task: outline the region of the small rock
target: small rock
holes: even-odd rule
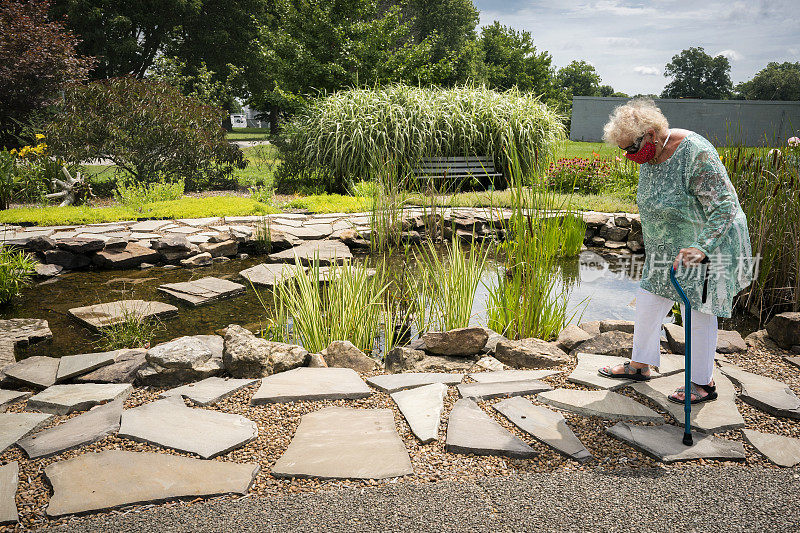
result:
[[[378,369],[379,365],[376,361],[366,355],[349,341],[333,341],[321,354],[329,367],[340,368],[350,368],[359,372],[370,372]]]
[[[327,368],[328,366],[324,358],[321,354],[314,353],[308,355],[306,366],[310,368]]]
[[[154,263],[158,261],[160,257],[158,252],[135,243],[126,243],[125,248],[115,248],[109,249],[109,243],[107,242],[104,250],[96,253],[93,257],[93,262],[98,266],[102,268],[121,269],[129,269],[138,267],[141,263]]]
[[[441,356],[430,356],[420,350],[416,350],[409,347],[395,347],[386,356],[384,361],[385,369],[390,372],[404,372],[408,371],[417,372],[463,372],[469,369],[473,365],[474,360],[468,358]]]
[[[200,248],[201,252],[209,252],[213,258],[235,256],[238,251],[238,244],[236,240],[229,240],[218,243],[210,243],[200,244]]]
[[[468,327],[442,332],[427,332],[421,338],[424,343],[426,353],[435,355],[456,356],[470,356],[478,354],[484,349],[489,337],[488,331],[484,328],[478,327]]]
[[[781,348],[788,349],[795,345],[800,345],[800,312],[785,312],[775,315],[766,325],[766,329],[770,336]]]
[[[50,278],[54,277],[58,275],[63,271],[63,267],[59,265],[37,263],[35,267],[36,274],[37,278],[44,279]]]
[[[634,321],[618,320],[604,320],[600,322],[599,327],[601,333],[609,331],[621,331],[627,333],[633,334],[634,330]]]
[[[65,269],[72,270],[84,268],[88,266],[91,262],[87,256],[62,250],[48,250],[43,253],[44,257],[46,263],[60,266]]]
[[[146,358],[149,365],[138,372],[138,378],[142,383],[150,385],[172,385],[204,379],[211,376],[220,374],[224,368],[222,357],[223,347],[223,339],[216,335],[198,335],[181,337],[165,343],[159,344],[147,352]]]
[[[496,346],[495,356],[498,360],[513,367],[520,368],[545,368],[559,365],[570,361],[569,356],[554,344],[540,339],[530,338],[529,339],[500,341]]]
[[[556,345],[561,349],[568,352],[578,347],[583,342],[591,338],[591,335],[577,325],[569,325],[561,331],[556,341]]]
[[[745,343],[751,347],[768,351],[775,351],[779,349],[778,345],[775,342],[769,335],[766,329],[762,329],[752,333],[745,338]]]
[[[743,353],[747,351],[747,345],[740,333],[736,331],[718,330],[718,337],[716,351],[724,354]]]
[[[268,341],[262,338],[258,338],[254,334],[238,325],[233,324],[228,327],[225,336],[222,358],[226,370],[235,378],[253,378],[262,377],[300,367],[305,363],[308,352],[300,346]]]
[[[87,254],[103,250],[105,246],[105,239],[86,237],[73,237],[75,238],[57,241],[56,245],[59,249],[76,254]]]
[[[630,358],[632,353],[633,341],[633,335],[620,331],[608,331],[600,334],[582,343],[577,350],[581,352],[602,355],[610,355]]]
[[[598,335],[601,333],[599,327],[600,321],[591,321],[589,322],[583,322],[578,324],[578,327],[586,331],[589,335],[593,337]]]
[[[212,264],[212,256],[209,252],[205,252],[196,255],[187,259],[181,260],[181,265],[185,267],[199,267],[208,266]]]

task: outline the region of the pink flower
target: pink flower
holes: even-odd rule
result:
[[[793,147],[798,146],[800,146],[800,138],[796,136],[793,136],[787,140],[788,145]]]

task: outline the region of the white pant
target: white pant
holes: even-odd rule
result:
[[[656,295],[639,287],[636,298],[636,309],[632,361],[658,366],[660,362],[660,350],[661,328],[664,318],[675,303],[672,300]],[[691,335],[691,381],[699,385],[708,385],[712,380],[717,341],[718,322],[716,316],[692,310],[691,320],[692,324]],[[685,317],[685,308],[681,304],[681,314]]]

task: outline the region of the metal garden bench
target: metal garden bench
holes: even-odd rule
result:
[[[420,184],[431,183],[438,189],[459,189],[464,185],[476,180],[486,189],[499,185],[504,186],[503,173],[496,171],[493,156],[457,156],[455,157],[436,157],[424,158],[421,162],[420,166],[413,171],[414,176]]]

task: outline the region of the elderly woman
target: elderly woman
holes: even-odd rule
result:
[[[733,297],[751,282],[752,260],[746,219],[733,186],[715,148],[699,134],[684,129],[670,129],[667,120],[651,99],[635,99],[615,109],[604,129],[604,140],[623,149],[627,158],[641,165],[637,197],[641,220],[646,256],[640,287],[637,292],[632,361],[617,366],[601,368],[598,373],[607,377],[645,381],[650,379],[650,366],[659,366],[661,329],[663,319],[679,298],[669,279],[669,268],[675,266],[678,279],[692,303],[692,370],[691,403],[715,400],[717,396],[713,375],[718,326],[716,317],[731,317]],[[684,403],[684,387],[680,387],[668,398],[675,403]]]

